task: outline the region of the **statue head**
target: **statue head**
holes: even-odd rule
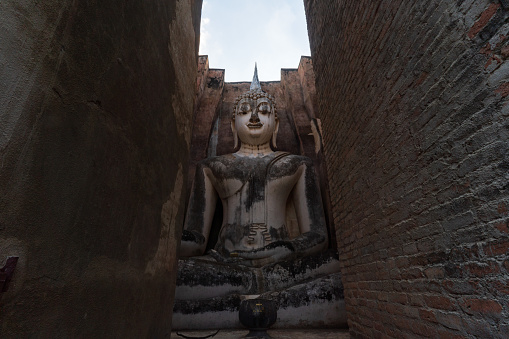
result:
[[[273,96],[261,90],[261,87],[258,78],[256,64],[252,83],[249,90],[238,97],[234,102],[231,126],[234,138],[234,148],[237,147],[239,137],[242,143],[256,146],[265,144],[272,141],[272,146],[276,149],[276,140],[279,124],[275,100]]]

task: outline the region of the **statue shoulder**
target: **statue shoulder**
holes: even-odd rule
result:
[[[271,175],[276,177],[281,176],[291,175],[297,171],[303,165],[307,167],[313,167],[313,162],[310,158],[305,156],[286,153],[281,152],[281,154],[276,155],[273,160],[268,169],[268,171]]]
[[[202,160],[198,163],[197,168],[204,170],[210,170],[209,173],[211,173],[215,176],[223,176],[227,174],[231,169],[232,164],[234,161],[234,157],[230,154],[226,154],[228,155],[223,155],[211,157]]]
[[[220,165],[227,165],[232,162],[234,158],[232,154],[228,154],[224,155],[216,156],[206,158],[202,160],[198,163],[199,166],[211,168]]]
[[[276,160],[278,157],[282,164],[298,166],[303,165],[309,166],[313,166],[313,160],[307,156],[292,154],[285,152],[280,152],[283,154],[276,156]]]

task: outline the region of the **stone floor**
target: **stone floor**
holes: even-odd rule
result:
[[[308,329],[293,329],[283,330],[274,329],[267,332],[273,339],[351,339],[347,329],[330,329],[324,330]],[[221,330],[218,334],[210,339],[239,339],[244,337],[249,332],[246,330]],[[189,337],[204,337],[216,332],[212,330],[210,331],[179,331],[179,333]],[[177,335],[176,332],[172,332],[171,339],[178,339],[183,337]]]

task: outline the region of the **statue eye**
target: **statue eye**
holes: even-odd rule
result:
[[[268,105],[261,105],[260,107],[259,105],[258,112],[262,114],[266,114],[270,113],[270,109]]]
[[[245,115],[246,114],[250,111],[250,106],[248,105],[242,105],[239,110],[239,114]]]

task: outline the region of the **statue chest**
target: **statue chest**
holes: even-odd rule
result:
[[[211,165],[206,173],[209,177],[222,200],[227,200],[232,199],[236,200],[247,209],[250,209],[261,202],[265,202],[272,197],[276,198],[280,198],[288,195],[296,181],[299,174],[298,166],[289,166],[276,157],[270,157],[250,159],[241,158],[228,159],[229,161],[218,162]]]

